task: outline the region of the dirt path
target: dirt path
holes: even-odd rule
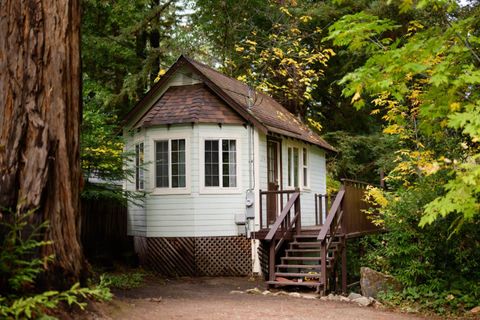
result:
[[[284,296],[269,296],[233,293],[229,293],[233,290],[244,290],[258,286],[262,290],[264,283],[243,278],[188,278],[176,280],[164,280],[150,279],[147,285],[138,289],[115,292],[116,298],[110,303],[96,306],[102,315],[100,319],[190,319],[202,320],[211,319],[277,319],[320,319],[324,320],[333,319],[356,319],[363,320],[390,319],[394,320],[423,319],[422,317],[406,314],[388,312],[370,307],[359,307],[352,303],[342,302],[331,302]]]

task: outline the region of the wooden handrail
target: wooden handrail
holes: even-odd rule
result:
[[[260,194],[292,194],[298,192],[298,190],[267,190],[269,191],[260,190]]]
[[[320,232],[317,238],[318,240],[323,241],[326,239],[327,234],[329,231],[331,227],[331,225],[336,217],[336,213],[340,207],[342,201],[345,193],[345,190],[343,186],[342,187],[338,193],[328,213],[327,219],[321,228]]]
[[[349,179],[344,178],[340,179],[344,184],[357,184],[366,186],[370,186],[381,187],[380,184],[371,183],[363,181],[353,179]]]
[[[286,205],[283,209],[280,215],[276,219],[274,224],[270,229],[268,233],[265,238],[266,241],[271,241],[274,237],[279,228],[280,227],[290,211],[300,194],[297,190],[289,200]]]

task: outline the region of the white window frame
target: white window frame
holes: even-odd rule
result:
[[[309,148],[308,146],[304,146],[300,149],[302,149],[301,156],[301,167],[302,187],[303,189],[310,190],[310,161],[310,155]],[[305,170],[307,173],[306,179],[305,178]],[[306,184],[305,185],[305,180],[306,180]]]
[[[223,136],[219,137],[204,137],[200,139],[199,154],[199,179],[200,183],[199,190],[201,194],[210,194],[214,193],[229,194],[238,194],[242,193],[241,184],[242,177],[240,168],[242,163],[241,146],[242,140],[237,136]],[[209,187],[205,186],[205,141],[209,140],[214,140],[219,141],[219,180],[220,186],[215,186]],[[236,187],[223,187],[223,165],[222,144],[222,140],[236,140],[236,173],[237,183]]]
[[[301,187],[301,183],[300,166],[301,157],[300,152],[301,148],[297,145],[295,145],[289,144],[291,145],[287,145],[287,160],[286,164],[287,168],[287,188],[292,189],[299,188]],[[294,167],[295,169],[294,160],[294,149],[297,149],[298,153],[298,161],[297,172],[298,182],[299,182],[298,186],[295,186],[295,172]],[[290,158],[291,155],[291,160]]]
[[[145,190],[145,171],[144,167],[145,161],[145,145],[143,141],[139,141],[134,144],[135,152],[135,158],[134,162],[135,172],[135,183],[134,181],[136,191],[141,191]],[[137,155],[137,146],[139,149],[141,145],[143,156],[143,158],[140,157],[140,153]],[[137,161],[137,157],[138,155],[138,164]],[[138,169],[138,174],[137,172]]]
[[[191,177],[191,173],[189,163],[190,151],[189,142],[189,138],[184,135],[156,135],[151,139],[152,147],[151,157],[152,161],[152,179],[153,183],[152,192],[153,195],[181,194],[191,194],[191,187],[190,183]],[[178,140],[180,139],[185,140],[185,187],[177,188],[172,188],[172,175],[171,150],[171,144],[172,140]],[[168,164],[169,172],[168,177],[169,183],[169,187],[156,187],[156,169],[157,171],[156,162],[156,141],[168,141]]]
[[[302,191],[311,191],[311,187],[310,178],[311,174],[310,167],[310,149],[308,145],[301,143],[295,142],[291,142],[286,144],[286,151],[285,155],[286,159],[285,163],[286,169],[286,189],[292,190],[298,188]],[[297,187],[294,186],[294,162],[293,149],[298,149],[298,173],[297,171],[299,182]],[[304,185],[304,178],[303,169],[306,168],[307,170],[307,181],[308,185]],[[303,162],[304,152],[304,148],[307,152],[307,164],[308,165],[304,166]],[[291,176],[289,176],[289,167],[288,169],[289,161],[289,149],[291,149],[291,155],[290,172]]]

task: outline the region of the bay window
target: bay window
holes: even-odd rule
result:
[[[205,187],[210,187],[233,188],[237,187],[237,142],[233,139],[217,139],[213,140],[204,140],[204,183]]]
[[[186,188],[186,146],[185,139],[170,139],[168,140],[159,140],[155,141],[155,184],[156,188]]]

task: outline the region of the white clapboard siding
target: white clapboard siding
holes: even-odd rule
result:
[[[303,181],[302,149],[307,148],[309,159],[308,163],[309,183],[308,189],[300,185],[301,195],[302,226],[306,226],[315,225],[315,204],[314,193],[326,193],[326,172],[325,151],[314,145],[303,142],[299,140],[288,138],[283,138],[281,142],[282,172],[282,185],[284,190],[289,189],[288,182],[288,170],[287,166],[288,162],[288,155],[287,148],[290,146],[298,148],[300,153],[299,166],[299,180],[302,185]],[[260,189],[264,190],[268,190],[267,175],[267,137],[263,134],[259,134],[259,157],[260,161],[259,166],[260,168],[259,173]],[[264,212],[266,209],[266,202],[264,197],[263,208]]]
[[[137,208],[129,207],[129,221],[132,221],[130,234],[136,234],[140,231],[150,237],[199,236],[229,236],[238,235],[238,228],[235,222],[235,215],[245,213],[245,190],[249,185],[249,170],[248,157],[249,129],[241,125],[225,125],[221,126],[214,124],[160,126],[149,128],[138,137],[134,136],[131,140],[139,140],[143,138],[147,168],[145,186],[148,195],[145,200],[143,225],[139,223]],[[203,149],[205,139],[235,139],[237,143],[237,161],[238,187],[233,189],[210,189],[203,187]],[[187,186],[181,193],[174,189],[168,190],[156,189],[154,185],[155,168],[154,163],[154,146],[156,140],[186,138]],[[127,144],[134,148],[134,143]],[[130,189],[136,186],[129,184]]]
[[[282,144],[283,184],[284,189],[289,189],[288,182],[288,147],[295,147],[299,149],[299,178],[301,194],[301,200],[302,226],[310,226],[315,225],[315,201],[314,197],[315,193],[325,193],[326,189],[326,176],[325,155],[325,151],[314,145],[303,142],[303,141],[291,139],[283,139]],[[303,148],[307,148],[308,158],[309,187],[303,187],[303,171],[302,160],[303,154],[302,152]]]

